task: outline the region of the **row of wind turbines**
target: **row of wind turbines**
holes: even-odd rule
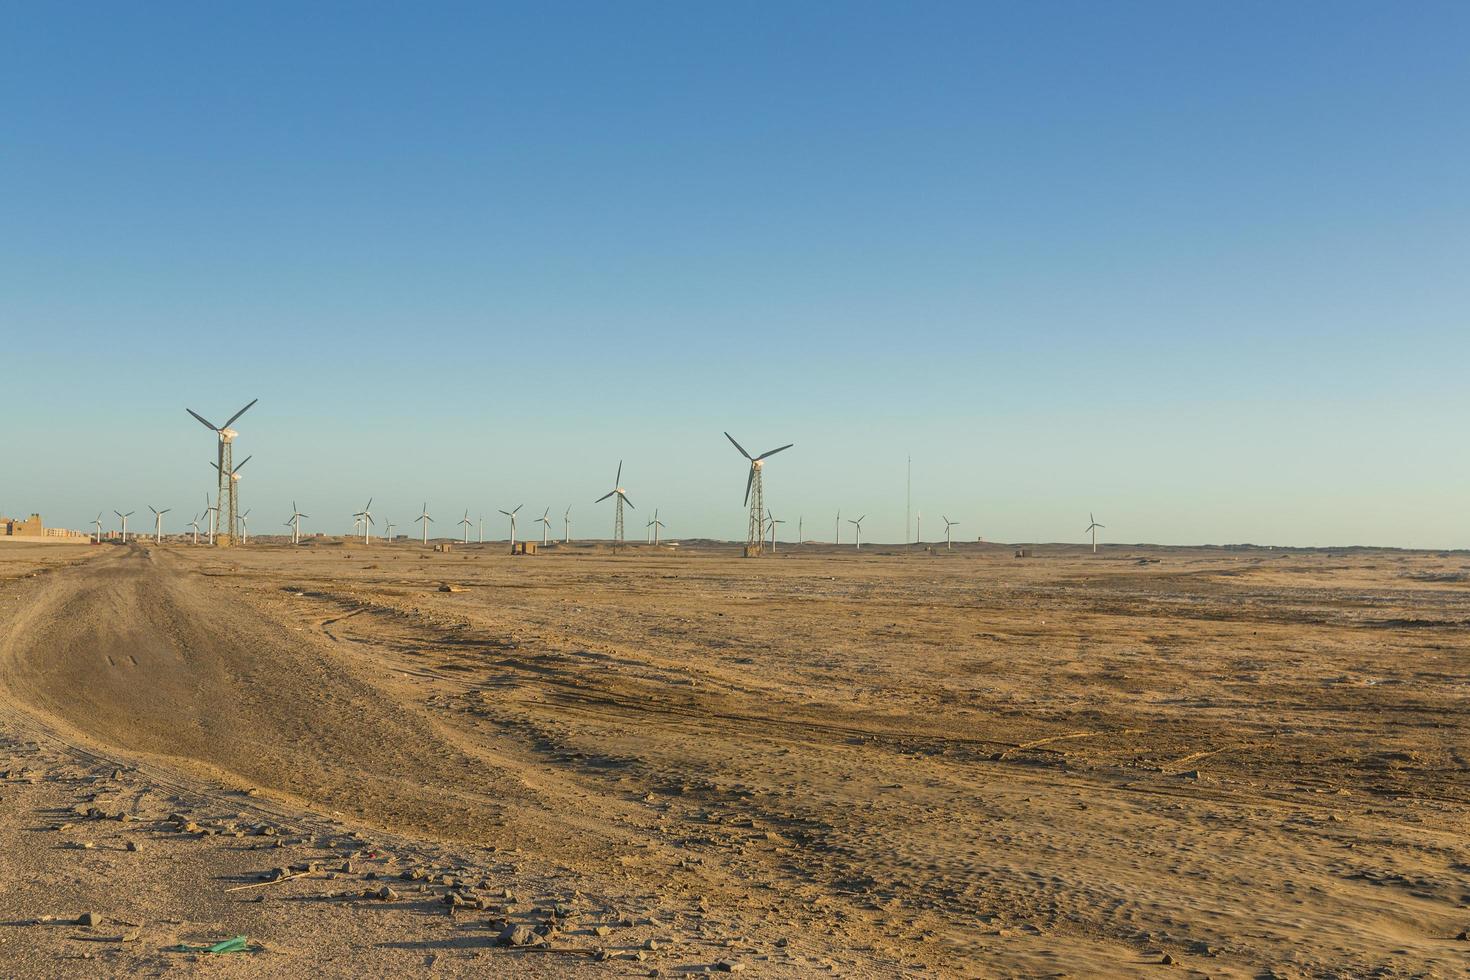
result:
[[[254,456],[248,456],[238,465],[232,464],[233,444],[239,433],[230,427],[259,401],[255,398],[218,427],[191,408],[185,411],[217,435],[217,460],[211,464],[218,476],[218,495],[212,504],[206,494],[205,509],[190,521],[195,545],[203,532],[210,545],[248,542],[248,510],[238,511],[240,471]],[[749,463],[744,501],[749,510],[745,555],[753,557],[762,554],[767,547],[776,551],[778,527],[788,521],[776,518],[764,498],[764,471],[766,460],[794,446],[788,443],[754,457],[727,431],[724,436]],[[614,549],[625,543],[625,509],[635,509],[622,484],[622,461],[619,462],[612,488],[593,503],[614,499]],[[366,505],[354,514],[353,535],[370,544],[376,522],[370,497]],[[301,520],[310,518],[293,501],[291,514],[282,526],[290,528],[293,545],[301,542]],[[656,509],[645,525],[648,542],[657,545],[665,525]],[[519,505],[498,512],[509,519],[511,547],[517,542]],[[415,522],[421,524],[421,543],[428,544],[428,525],[434,522],[425,501]],[[534,523],[542,524],[542,545],[549,544],[552,521],[549,506]],[[154,539],[161,543],[163,536],[163,515],[172,511],[148,506],[155,519]],[[468,544],[473,521],[467,508],[459,522],[463,543]],[[860,549],[863,515],[846,521],[853,526],[853,548]],[[1089,514],[1090,523],[1084,532],[1091,535],[1093,553],[1097,551],[1097,531],[1105,527]],[[952,549],[952,529],[960,524],[943,515],[946,548]],[[122,541],[127,542],[127,521],[135,512],[114,511],[120,521]],[[571,544],[571,506],[564,511],[564,543]],[[834,525],[834,542],[841,546],[841,512],[839,508]],[[385,523],[382,539],[392,541],[395,524]],[[94,520],[97,541],[102,540],[101,512]],[[804,517],[798,517],[798,543],[804,540]],[[480,543],[484,541],[484,515],[478,519]],[[920,512],[916,538],[921,537],[922,516]],[[201,532],[201,520],[208,520],[207,531]]]

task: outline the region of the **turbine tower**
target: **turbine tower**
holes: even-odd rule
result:
[[[460,523],[464,526],[463,538],[463,542],[466,546],[468,543],[469,529],[473,522],[469,519],[467,509]]]
[[[784,520],[779,520],[774,518],[769,509],[767,511],[768,524],[770,529],[770,543],[772,552],[775,553],[777,549],[777,525],[787,522]]]
[[[788,444],[753,457],[726,431],[725,436],[750,463],[745,500],[750,509],[747,534],[746,555],[752,557],[760,555],[763,549],[764,514],[762,476],[764,461],[771,456],[795,445]]]
[[[549,516],[549,507],[544,510],[543,515],[538,521],[543,524],[543,537],[542,546],[545,547],[549,542],[549,529],[550,525]]]
[[[916,512],[915,531],[915,544],[919,544],[922,540],[921,534],[922,510]]]
[[[122,543],[127,544],[127,519],[135,511],[130,511],[124,514],[114,510],[114,513],[120,518],[121,524],[121,529]]]
[[[392,540],[392,529],[396,526],[389,522],[385,524],[385,534],[384,538],[385,544],[391,544]]]
[[[170,512],[171,508],[167,508],[161,511],[156,509],[149,505],[149,508],[155,516],[155,544],[161,544],[161,529],[162,515],[166,513]]]
[[[854,520],[850,518],[848,522],[854,525],[855,529],[854,536],[855,544],[855,548],[860,550],[860,541],[861,523],[865,518],[865,514]]]
[[[627,497],[621,485],[621,471],[622,461],[620,460],[617,471],[614,488],[593,503],[600,502],[611,497],[616,497],[615,505],[615,521],[613,541],[614,552],[624,543],[624,503],[630,508],[634,506]]]
[[[840,525],[841,521],[840,508],[837,511],[835,524],[834,537],[834,542],[836,545],[840,545]]]
[[[241,531],[241,544],[248,544],[248,515],[251,511],[248,509],[239,515],[239,519]]]
[[[509,517],[511,526],[510,537],[510,544],[513,551],[515,544],[517,521],[517,513],[523,505],[522,504],[509,511],[499,508],[499,512]]]
[[[212,542],[222,546],[234,545],[234,533],[235,519],[238,512],[238,482],[232,478],[237,468],[232,464],[232,444],[238,433],[229,427],[259,400],[255,399],[228,419],[223,426],[216,426],[191,409],[186,408],[187,412],[208,428],[217,433],[219,445],[216,467],[219,475],[216,525],[218,529],[220,516],[228,517],[223,534],[216,534]]]
[[[652,519],[648,523],[649,528],[651,529],[652,537],[651,541],[654,546],[658,546],[660,539],[660,531],[665,525],[659,520],[658,515],[659,511],[656,509]]]
[[[415,519],[421,523],[421,544],[427,545],[427,524],[433,521],[433,518],[428,515],[426,501],[421,510],[421,515]]]
[[[1092,544],[1092,553],[1097,554],[1097,530],[1106,527],[1095,521],[1093,514],[1089,512],[1090,526],[1086,528],[1084,533],[1091,532]]]
[[[199,524],[201,515],[196,515],[189,524],[193,529],[193,544],[197,546],[199,542],[199,537],[200,529]]]
[[[952,551],[951,528],[956,525],[960,522],[954,521],[950,521],[947,516],[941,516],[945,525],[946,541],[946,548]]]
[[[564,513],[564,544],[570,544],[570,520],[569,516],[570,510],[570,505]]]
[[[94,520],[96,531],[94,538],[94,543],[100,543],[102,524],[101,520],[102,512],[100,512]]]
[[[215,531],[215,543],[220,546],[229,546],[234,544],[234,525],[237,517],[239,472],[253,456],[248,457],[228,472],[228,491],[222,504],[216,506]],[[227,448],[224,455],[228,462],[231,455]],[[229,523],[223,523],[223,518],[230,517]],[[221,445],[229,446],[229,442]],[[219,464],[211,464],[218,468]]]
[[[370,511],[371,504],[373,498],[370,497],[368,503],[361,511],[354,514],[355,519],[361,523],[363,530],[363,544],[366,545],[370,544],[371,527],[374,521]]]

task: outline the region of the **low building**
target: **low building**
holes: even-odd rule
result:
[[[82,540],[90,537],[87,533],[60,528],[48,528],[44,526],[41,516],[37,513],[33,513],[25,520],[0,516],[0,537],[25,538],[57,538]]]

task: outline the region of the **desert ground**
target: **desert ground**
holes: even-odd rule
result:
[[[748,976],[1456,977],[1470,969],[1470,554],[1378,551],[1045,547],[1020,560],[1009,546],[794,548],[752,562],[726,546],[560,547],[513,559],[502,542],[435,553],[415,544],[316,542],[305,548],[259,542],[227,551],[177,544],[0,547],[0,958],[5,976],[632,976],[743,972]],[[245,935],[245,952],[203,953],[203,948]]]

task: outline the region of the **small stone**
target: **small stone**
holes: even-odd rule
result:
[[[1462,930],[1455,938],[1459,941],[1470,941],[1470,929]]]
[[[733,973],[742,971],[746,968],[746,964],[740,961],[726,960],[720,960],[715,965],[715,969],[719,972]]]
[[[136,840],[129,840],[126,844],[126,850],[130,852],[138,852],[142,850],[142,843]]]
[[[1162,956],[1160,961],[1162,965],[1172,965],[1176,962],[1170,954],[1166,953]]]
[[[497,938],[498,945],[506,947],[520,947],[536,945],[545,941],[527,926],[507,923],[502,930]]]
[[[103,920],[99,914],[92,912],[86,912],[77,917],[76,924],[87,927],[98,927]]]
[[[374,893],[376,898],[383,901],[393,901],[398,899],[398,893],[385,884]]]
[[[600,937],[605,937],[611,934],[611,929],[605,925],[603,926],[597,926],[594,930],[594,934]]]
[[[643,945],[643,949],[651,951],[656,951],[661,948],[661,944],[654,938],[649,938]]]

